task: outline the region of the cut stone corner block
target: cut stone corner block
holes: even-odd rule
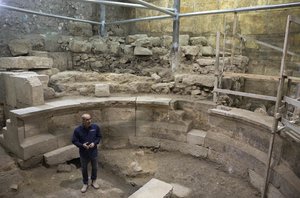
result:
[[[40,105],[44,104],[43,86],[40,80],[37,76],[14,76],[15,80],[16,101],[17,107],[23,107]]]
[[[99,84],[95,84],[95,96],[98,97],[106,97],[110,96],[110,93],[109,84],[101,83],[97,83]]]
[[[153,178],[152,179],[129,197],[130,198],[147,198],[151,197],[160,198],[168,198],[172,196],[173,188],[173,186],[172,185],[157,179]]]
[[[207,132],[201,130],[193,129],[187,133],[187,143],[190,144],[203,146],[204,145],[204,141],[207,134]]]

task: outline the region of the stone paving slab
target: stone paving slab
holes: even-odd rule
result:
[[[157,179],[153,178],[147,183],[143,186],[137,191],[130,196],[128,197],[131,198],[166,198],[171,197],[173,187],[172,185]]]

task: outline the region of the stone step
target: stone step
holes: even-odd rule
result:
[[[0,60],[0,68],[3,69],[39,69],[52,68],[53,64],[53,59],[47,57],[27,56],[22,56],[20,57],[1,57]]]
[[[187,143],[191,144],[196,145],[204,146],[205,136],[206,138],[207,132],[205,131],[194,129],[193,129],[191,130],[187,133]]]
[[[157,179],[154,178],[152,179],[129,197],[130,198],[164,198],[171,197],[173,189],[172,185]]]
[[[24,140],[21,145],[21,147],[23,150],[23,159],[26,160],[32,157],[33,156],[38,156],[53,150],[57,149],[57,137],[56,137],[51,134],[41,134],[33,136],[25,139]]]
[[[73,159],[75,158],[79,158],[79,153],[78,148],[74,145],[67,145],[69,146],[62,147],[44,154],[44,160],[47,165],[55,165],[60,164]]]

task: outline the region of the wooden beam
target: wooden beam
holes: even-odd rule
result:
[[[271,101],[276,101],[276,97],[272,96],[261,95],[257,94],[241,92],[237,91],[234,91],[226,89],[215,89],[212,91],[226,94],[242,96],[247,97],[259,99]]]
[[[279,81],[279,76],[272,76],[262,75],[254,74],[238,73],[228,72],[224,72],[223,75],[224,77],[222,78],[228,78],[241,77],[249,79],[261,80],[274,81]]]

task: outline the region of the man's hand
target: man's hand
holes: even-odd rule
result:
[[[93,143],[89,144],[89,148],[93,148],[95,145],[96,144]]]
[[[85,149],[89,149],[90,148],[88,144],[88,142],[87,142],[83,144],[83,146]]]

